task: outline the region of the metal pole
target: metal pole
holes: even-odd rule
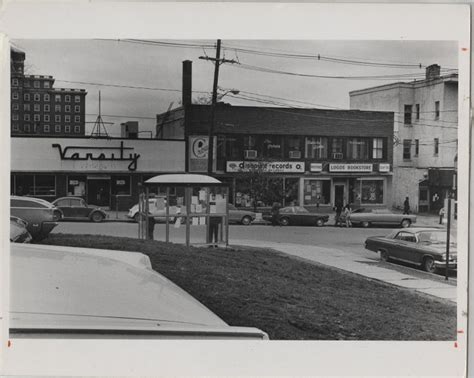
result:
[[[186,210],[186,246],[189,247],[190,245],[190,213],[191,205],[190,207],[191,196],[191,192],[192,188],[190,187],[186,187],[185,190]]]
[[[167,244],[169,241],[169,229],[170,231],[169,224],[169,187],[167,187],[166,190],[166,234],[165,239]]]
[[[145,196],[145,239],[148,240],[150,236],[149,231],[149,189],[150,188],[146,187]]]
[[[448,198],[447,221],[447,234],[446,253],[446,263],[445,276],[445,280],[448,280],[448,273],[450,245],[450,236],[451,216],[451,198]]]
[[[209,235],[210,229],[210,198],[209,187],[204,188],[206,189],[206,244],[210,244],[210,239]]]
[[[216,55],[215,66],[214,77],[212,98],[210,119],[208,139],[208,173],[210,176],[213,172],[213,155],[214,141],[213,134],[215,119],[215,112],[217,100],[217,93],[219,70],[220,62],[220,58],[221,40],[219,39],[217,40]]]
[[[225,234],[226,247],[230,246],[229,245],[229,206],[228,208],[229,200],[229,187],[226,187],[225,192],[226,190],[226,210],[225,225],[226,229]]]

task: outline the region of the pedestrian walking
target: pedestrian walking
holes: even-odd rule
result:
[[[352,224],[350,218],[352,211],[352,209],[350,203],[347,203],[344,209],[345,223],[346,227],[352,227]]]
[[[279,223],[280,205],[278,202],[274,202],[274,203],[271,210],[271,216],[272,226],[277,226]]]
[[[150,240],[154,240],[154,236],[155,222],[156,224],[154,216],[150,213],[148,215],[148,239]]]
[[[221,217],[211,216],[209,218],[209,241],[213,246],[217,246],[218,241],[219,225],[221,222]]]
[[[409,197],[406,197],[404,203],[404,209],[403,214],[408,214],[406,215],[410,214],[410,210]]]
[[[341,202],[339,200],[335,205],[335,209],[336,213],[335,218],[335,226],[336,226],[340,225],[341,221],[341,215],[343,208],[343,206]]]
[[[442,224],[443,223],[443,219],[445,214],[445,210],[444,207],[442,207],[439,212],[439,224]]]

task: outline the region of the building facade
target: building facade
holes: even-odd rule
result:
[[[11,136],[22,135],[79,136],[85,135],[85,99],[87,92],[83,89],[76,89],[54,88],[55,79],[51,76],[39,75],[25,75],[24,71],[25,53],[12,48],[11,55]]]
[[[443,201],[453,186],[454,160],[457,152],[458,74],[440,75],[440,68],[437,64],[426,68],[426,76],[424,80],[397,83],[358,90],[350,92],[350,109],[381,111],[390,111],[395,112],[393,172],[393,207],[402,207],[404,199],[408,195],[413,211],[438,211],[443,205]]]

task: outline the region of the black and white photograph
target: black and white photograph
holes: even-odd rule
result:
[[[458,40],[411,38],[394,40],[298,38],[229,38],[216,32],[213,38],[54,38],[11,38],[4,47],[9,72],[8,97],[1,103],[8,108],[9,147],[10,227],[8,336],[8,349],[23,340],[122,341],[159,342],[162,347],[177,342],[245,343],[260,350],[285,342],[331,342],[345,346],[366,342],[425,342],[458,348],[467,331],[461,314],[466,302],[467,250],[462,231],[458,232],[458,212],[465,212],[458,192],[465,169],[459,167],[461,124],[460,57],[464,48]]]

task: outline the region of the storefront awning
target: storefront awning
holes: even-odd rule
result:
[[[165,174],[153,177],[143,183],[146,185],[161,185],[178,186],[182,185],[187,186],[191,185],[214,186],[221,186],[225,185],[220,181],[210,176],[205,175],[193,174]]]

